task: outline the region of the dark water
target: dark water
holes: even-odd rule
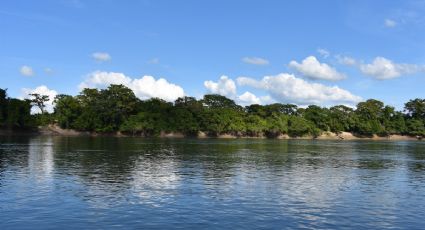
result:
[[[425,227],[425,142],[329,141],[236,140],[152,139],[98,137],[0,137],[0,229],[176,229],[291,229],[296,228],[319,229],[355,229],[374,228],[419,229]]]

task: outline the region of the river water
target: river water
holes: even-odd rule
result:
[[[237,229],[387,229],[419,229],[425,227],[425,142],[367,141],[280,140],[239,139],[235,140],[211,139],[155,139],[100,137],[59,137],[41,136],[33,137],[4,137],[0,138],[0,229]]]

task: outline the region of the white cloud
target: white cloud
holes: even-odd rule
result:
[[[344,104],[354,104],[362,100],[362,98],[353,94],[348,91],[335,86],[330,87],[322,84],[308,82],[291,74],[283,73],[275,76],[267,76],[259,81],[251,78],[241,77],[237,79],[238,84],[242,86],[249,86],[264,90],[275,100],[284,103],[295,103],[300,105],[315,104],[325,105]]]
[[[385,26],[389,28],[393,28],[393,27],[397,26],[397,22],[393,20],[389,19],[385,19],[384,24]]]
[[[340,55],[336,55],[335,57],[339,63],[345,65],[349,66],[353,66],[357,65],[357,63],[356,59],[352,58],[352,57]]]
[[[104,52],[96,52],[92,54],[92,57],[97,61],[102,62],[109,61],[111,60],[111,56],[108,53]]]
[[[259,98],[255,95],[247,91],[248,92],[243,93],[242,95],[238,96],[238,104],[245,105],[257,104],[261,104],[261,99]]]
[[[44,104],[46,105],[45,110],[50,113],[54,112],[53,111],[54,106],[53,105],[53,101],[56,95],[58,94],[57,91],[49,89],[46,85],[42,85],[33,89],[27,88],[22,88],[21,90],[21,94],[20,98],[32,99],[35,97],[28,95],[36,93],[41,95],[45,95],[49,96],[49,100]],[[31,112],[33,114],[41,113],[40,109],[38,107],[34,106],[33,105]]]
[[[21,75],[28,76],[33,76],[35,74],[32,68],[29,66],[24,65],[24,66],[21,67],[20,70]]]
[[[236,95],[236,85],[234,81],[226,76],[221,76],[218,82],[210,81],[206,81],[205,80],[204,85],[207,89],[209,93],[218,94],[231,98],[234,98]]]
[[[269,61],[265,59],[257,57],[246,57],[242,58],[242,61],[249,64],[256,65],[268,65],[269,63]]]
[[[170,83],[165,79],[161,78],[157,80],[151,76],[144,76],[140,78],[136,78],[134,79],[124,75],[123,73],[107,72],[96,71],[86,76],[88,77],[79,86],[80,91],[85,88],[105,88],[111,84],[122,84],[128,87],[133,90],[136,96],[143,100],[155,97],[163,99],[167,101],[171,102],[175,100],[179,97],[185,96],[183,88],[177,85]]]
[[[204,81],[204,85],[207,89],[208,93],[212,93],[217,94],[224,96],[233,100],[238,104],[244,106],[254,104],[265,104],[270,103],[274,101],[270,96],[264,96],[258,97],[252,93],[247,91],[240,95],[237,94],[237,88],[235,83],[236,82],[226,76],[221,76],[217,82],[211,81]],[[254,84],[257,82],[253,79],[241,77],[237,79],[239,85],[244,85],[245,82],[240,83],[239,80],[243,81],[250,82]]]
[[[325,58],[328,58],[330,56],[330,52],[327,50],[322,48],[318,48],[317,51],[319,54]]]
[[[390,79],[399,77],[405,74],[413,74],[422,70],[422,68],[417,65],[411,64],[399,64],[392,61],[383,57],[377,57],[369,64],[360,64],[360,70],[363,74],[368,75],[380,80]]]
[[[111,84],[122,84],[126,86],[128,86],[131,84],[132,80],[131,78],[126,76],[123,73],[109,72],[96,71],[91,73],[86,76],[86,80],[81,83],[80,82],[79,89],[81,90],[85,88],[105,88]]]
[[[299,63],[295,61],[290,61],[289,66],[302,74],[307,77],[313,79],[329,80],[334,81],[340,80],[345,78],[344,74],[340,73],[335,69],[325,63],[321,63],[313,56],[309,56],[302,61],[302,63]]]
[[[176,100],[179,97],[184,97],[184,90],[180,86],[170,83],[166,80],[162,78],[155,80],[155,78],[151,76],[145,76],[138,79],[133,80],[130,88],[132,88],[137,96],[142,99],[146,99],[154,97],[157,97],[171,102]]]

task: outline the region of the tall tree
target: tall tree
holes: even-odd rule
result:
[[[7,89],[1,89],[0,87],[0,126],[1,126],[5,123],[7,116]]]
[[[74,122],[75,122],[80,115],[82,111],[81,105],[77,99],[76,98],[69,95],[68,95],[61,94],[56,96],[53,102],[55,106],[54,111],[55,116],[59,125],[63,128],[69,129],[70,128],[75,128]]]
[[[44,104],[50,100],[48,95],[43,95],[36,93],[35,93],[28,94],[32,97],[31,102],[31,103],[39,108],[41,112],[41,114],[45,114],[46,113],[45,109],[46,105]]]
[[[209,95],[204,95],[203,99],[201,101],[205,107],[214,109],[217,108],[223,108],[238,109],[243,109],[232,100],[224,96],[216,94],[207,94]]]
[[[418,119],[424,119],[425,121],[425,99],[421,99],[417,98],[413,100],[409,100],[409,102],[405,103],[405,107],[404,108],[410,117]]]

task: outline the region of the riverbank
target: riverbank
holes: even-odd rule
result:
[[[311,139],[320,140],[383,140],[404,141],[425,140],[422,138],[413,136],[401,135],[377,136],[379,135],[365,136],[358,135],[348,132],[332,133],[334,132],[323,132],[322,134],[316,137],[312,136],[305,136],[295,137],[283,134],[273,138],[276,139],[294,139],[307,140]],[[47,126],[40,127],[36,130],[19,131],[13,130],[0,130],[0,135],[45,135],[68,136],[114,136],[119,137],[142,136],[140,135],[130,135],[119,132],[109,133],[100,133],[79,131],[70,129],[63,129],[56,125],[49,125]],[[195,138],[207,138],[230,139],[244,138],[249,139],[266,139],[269,137],[263,136],[248,136],[227,134],[223,134],[216,136],[210,136],[203,132],[199,132],[197,136],[189,136]],[[189,137],[182,133],[176,132],[161,132],[158,137],[163,138],[184,138]]]

